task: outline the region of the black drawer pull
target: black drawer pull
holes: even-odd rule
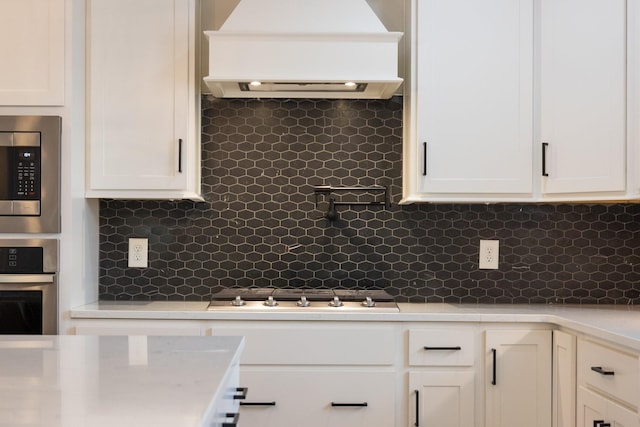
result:
[[[594,366],[596,367],[591,367],[591,370],[598,373],[599,374],[608,376],[612,376],[614,375],[614,371],[608,371],[599,366]]]
[[[224,422],[220,425],[223,427],[237,427],[238,422],[239,418],[239,413],[226,413],[224,418],[230,418],[233,420],[230,422]]]
[[[542,176],[547,177],[549,176],[546,168],[547,166],[547,149],[549,145],[549,143],[543,142],[542,145]]]
[[[493,361],[492,366],[493,370],[492,375],[492,379],[491,384],[493,385],[497,385],[497,372],[496,374],[497,366],[497,350],[495,349],[491,349],[491,350],[493,357]]]
[[[182,156],[183,146],[183,141],[184,140],[180,139],[178,141],[178,172],[181,173],[182,173],[182,160],[183,154]]]
[[[420,407],[420,403],[419,390],[416,389],[415,392],[416,407],[415,414],[415,418],[416,420],[414,425],[415,427],[419,427],[419,421],[420,413],[419,411]]]
[[[271,401],[267,402],[240,402],[239,405],[242,406],[276,406],[276,401]]]
[[[610,423],[606,423],[602,420],[594,420],[593,423],[593,427],[611,427],[611,425]]]
[[[427,175],[427,142],[423,142],[423,168],[422,175],[425,176]]]
[[[436,347],[424,346],[424,350],[431,351],[431,350],[438,351],[457,351],[461,350],[461,346],[445,347]]]
[[[234,400],[242,400],[246,399],[248,391],[248,388],[246,387],[239,387],[235,389],[236,394],[233,397]]]
[[[331,406],[334,407],[367,407],[368,405],[368,403],[367,402],[357,403],[347,403],[331,402]]]

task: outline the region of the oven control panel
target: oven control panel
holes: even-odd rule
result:
[[[12,273],[27,274],[32,274],[43,273],[43,247],[0,247],[0,274],[8,274]]]

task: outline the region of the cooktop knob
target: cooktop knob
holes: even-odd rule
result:
[[[302,307],[308,307],[310,304],[311,303],[307,300],[306,296],[301,296],[299,300],[296,303],[297,306]]]
[[[365,300],[362,301],[361,305],[365,307],[375,307],[375,301],[370,297],[366,297]]]
[[[231,301],[231,305],[236,306],[243,306],[247,303],[240,297],[239,295],[235,297],[235,299]]]
[[[273,307],[277,306],[278,304],[278,302],[272,297],[274,296],[269,296],[267,300],[265,300],[263,304],[266,306]]]
[[[340,300],[338,296],[334,296],[332,301],[330,303],[329,301],[329,306],[334,307],[339,307],[343,306],[343,302]]]

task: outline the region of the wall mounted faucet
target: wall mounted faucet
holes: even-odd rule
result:
[[[389,201],[388,188],[385,186],[350,186],[336,187],[328,185],[322,185],[318,186],[314,186],[315,200],[316,208],[318,205],[320,195],[324,195],[328,197],[329,207],[324,217],[332,222],[338,219],[336,206],[384,206],[385,209],[389,208]],[[362,201],[358,199],[354,201],[342,200],[336,201],[332,194],[336,192],[340,192],[353,193],[357,199],[356,193],[369,193],[376,197],[371,193],[383,192],[383,200],[378,200]]]

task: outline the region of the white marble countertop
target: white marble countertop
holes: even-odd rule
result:
[[[361,311],[355,312],[337,311],[275,311],[267,309],[252,311],[206,311],[207,302],[150,302],[128,301],[116,302],[102,301],[77,307],[71,310],[70,316],[75,319],[142,319],[241,320],[338,321],[378,321],[421,322],[425,321],[472,322],[540,322],[552,324],[579,332],[588,334],[640,350],[640,306],[602,305],[484,304],[399,303],[400,313],[380,313]]]
[[[213,412],[212,404],[222,390],[233,363],[237,362],[244,343],[242,337],[141,337],[23,336],[0,335],[0,426],[80,427],[199,426],[209,422]]]

